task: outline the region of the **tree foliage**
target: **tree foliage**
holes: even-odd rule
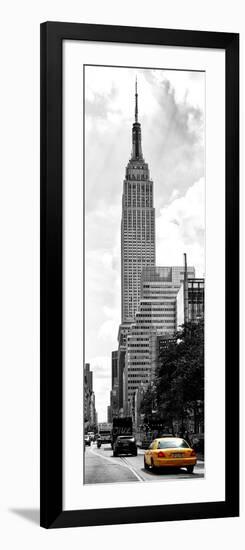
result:
[[[153,403],[157,410],[163,421],[171,425],[175,419],[181,419],[182,423],[190,414],[194,414],[195,419],[198,413],[199,421],[203,419],[204,385],[204,322],[199,322],[198,324],[190,323],[182,326],[181,330],[176,333],[174,341],[172,340],[167,344],[160,357],[159,364],[156,373],[154,387],[149,387],[145,395],[142,405],[142,411],[148,414]]]

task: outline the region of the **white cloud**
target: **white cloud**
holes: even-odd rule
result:
[[[170,204],[160,210],[160,215],[156,220],[156,237],[157,265],[181,265],[183,261],[183,252],[187,253],[188,264],[196,267],[196,276],[203,276],[205,269],[204,247],[205,215],[205,186],[204,179],[202,178],[187,190],[186,194],[182,197],[174,199]]]
[[[112,307],[105,306],[103,309],[104,317],[105,315],[106,319],[102,324],[99,330],[98,334],[98,338],[102,340],[107,341],[107,340],[111,343],[112,339],[116,340],[115,339],[116,334],[117,335],[118,328],[120,321],[120,310],[117,302],[116,306]]]
[[[182,102],[186,102],[195,107],[200,109],[204,112],[205,92],[204,81],[205,77],[205,73],[201,72],[191,71],[177,71],[165,70],[164,73],[165,78],[171,82],[171,87],[174,93],[175,98],[178,103]],[[155,77],[160,83],[162,79],[162,71],[155,71]]]
[[[173,189],[172,193],[169,200],[170,203],[179,196],[179,190],[175,188],[176,189]]]
[[[104,341],[108,341],[111,342],[112,338],[115,340],[115,337],[118,326],[120,321],[120,317],[118,316],[116,321],[112,320],[112,319],[104,321],[101,326],[98,332],[98,338]]]

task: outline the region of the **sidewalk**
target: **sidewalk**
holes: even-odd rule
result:
[[[197,453],[197,459],[200,461],[204,462],[204,458],[205,458],[203,453]]]

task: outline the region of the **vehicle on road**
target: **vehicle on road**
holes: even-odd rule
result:
[[[91,444],[90,436],[87,434],[85,434],[84,439],[85,446],[90,446]]]
[[[101,444],[107,443],[111,443],[111,431],[112,427],[111,423],[99,423],[98,426],[98,431],[97,445],[98,447],[98,442],[99,440]]]
[[[154,439],[149,448],[144,455],[144,465],[145,469],[151,469],[153,470],[164,467],[179,468],[185,467],[188,473],[193,473],[194,467],[196,465],[197,459],[196,453],[183,438],[166,437]]]
[[[130,454],[134,456],[137,456],[137,447],[135,438],[132,436],[118,436],[115,442],[114,441],[113,452],[113,456],[115,457],[124,454]]]
[[[94,437],[95,435],[93,431],[89,431],[88,434],[89,438],[90,436],[90,441],[94,441]]]
[[[128,416],[129,417],[115,417],[112,419],[112,423],[111,440],[112,448],[114,448],[114,445],[118,437],[121,436],[133,437],[133,426],[132,417]]]

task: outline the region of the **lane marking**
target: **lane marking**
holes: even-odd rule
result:
[[[106,460],[115,465],[120,465],[125,467],[126,465],[112,459],[114,458],[110,457],[106,457],[102,455],[96,451],[94,451],[91,449],[90,448],[90,452],[94,454],[96,456],[102,459]],[[121,458],[120,456],[119,458]]]
[[[139,474],[138,473],[130,463],[129,464],[126,458],[127,457],[120,457],[122,461],[123,460],[127,466],[135,475],[140,482],[145,482],[145,479]]]
[[[90,452],[96,456],[100,458],[108,461],[113,464],[117,465],[119,463],[115,461],[110,457],[106,457],[95,451],[90,448]],[[119,464],[120,466],[120,463]]]
[[[123,458],[126,458],[124,457],[118,457],[120,458],[120,462],[118,461],[116,461],[109,457],[106,457],[94,451],[90,448],[90,452],[96,456],[108,461],[112,464],[122,466],[120,467],[124,467],[130,470],[140,482],[146,481],[144,479],[140,477],[136,471],[130,466],[129,465],[126,461],[124,462]]]

